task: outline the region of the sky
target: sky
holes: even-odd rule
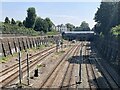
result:
[[[36,13],[38,17],[44,18],[49,17],[55,25],[70,23],[76,26],[80,26],[80,25],[82,21],[85,21],[90,24],[88,25],[92,28],[93,27],[95,23],[93,19],[97,10],[97,9],[100,5],[100,2],[2,2],[2,12],[0,12],[0,13],[2,16],[2,18],[0,18],[0,21],[4,21],[4,20],[6,16],[10,18],[10,19],[13,18],[16,20],[20,20],[23,21],[27,15],[27,9],[30,7],[34,7],[36,9]]]

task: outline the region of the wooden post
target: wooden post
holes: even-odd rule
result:
[[[19,83],[21,84],[22,75],[21,64],[21,51],[19,49]]]
[[[82,60],[83,62],[82,58],[83,60],[82,55],[82,51],[83,45],[80,50],[80,56],[79,63],[80,65],[79,70],[80,68],[79,73],[79,81],[82,82],[81,71],[81,64],[83,63]]]
[[[28,50],[27,53],[27,78],[28,86],[30,84],[29,81],[29,59]]]

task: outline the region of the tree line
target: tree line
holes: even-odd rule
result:
[[[120,0],[119,2],[115,2],[112,0],[110,1],[112,2],[101,2],[100,6],[97,11],[95,15],[95,16],[94,20],[98,23],[94,26],[93,30],[96,32],[96,37],[94,41],[96,43],[94,44],[97,48],[97,49],[102,57],[113,67],[114,67],[116,71],[120,74]]]
[[[23,27],[34,29],[36,31],[42,32],[46,33],[52,31],[52,25],[54,25],[52,21],[51,22],[50,18],[48,18],[42,19],[42,18],[37,16],[36,11],[34,7],[31,7],[27,9],[27,18],[26,16],[25,20],[21,21],[15,21],[12,17],[11,22],[8,17],[6,17],[4,23],[7,24],[18,25],[20,27],[25,26]]]
[[[89,24],[85,21],[81,22],[81,25],[80,26],[75,28],[75,31],[90,31],[90,29]]]
[[[89,25],[86,21],[82,21],[80,26],[76,27],[72,24],[68,23],[66,25],[69,31],[90,31],[90,29]]]
[[[52,25],[53,26],[55,26],[52,21],[48,17],[44,19],[40,17],[37,16],[36,11],[34,7],[29,7],[27,10],[27,18],[26,16],[25,20],[21,21],[15,21],[13,17],[11,20],[7,17],[5,19],[4,24],[8,24],[13,26],[14,25],[16,25],[20,27],[24,27],[28,29],[32,29],[36,31],[37,32],[45,33],[53,31]],[[67,27],[68,31],[89,31],[90,30],[89,25],[87,22],[83,21],[79,27],[75,27],[73,24],[69,23],[65,24]],[[7,31],[8,33],[8,30],[2,32],[6,32]],[[5,25],[3,26],[8,27],[8,25],[7,26]],[[12,32],[12,31],[13,30],[9,31]]]
[[[110,34],[114,35],[115,35],[115,34],[120,32],[120,28],[119,30],[120,26],[119,27],[120,23],[120,0],[119,2],[115,2],[112,0],[110,1],[112,2],[101,2],[100,6],[97,11],[94,18],[95,22],[97,22],[97,23],[94,27],[95,32],[98,34],[106,37],[112,35]]]

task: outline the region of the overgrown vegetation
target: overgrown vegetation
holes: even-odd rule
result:
[[[100,34],[102,31],[102,34],[106,37],[110,35],[111,30],[112,29],[113,35],[114,34],[118,34],[119,27],[117,26],[120,25],[120,1],[118,2],[114,2],[114,0],[111,0],[111,2],[101,2],[100,8],[98,8],[97,12],[96,12],[94,20],[96,21],[94,22],[98,22],[97,23],[94,28],[94,31],[98,34]],[[116,28],[111,29],[113,28],[111,27],[115,27]]]
[[[116,36],[120,35],[120,25],[115,27],[114,26],[111,30],[111,33]]]
[[[2,34],[17,34],[21,35],[34,36],[40,35],[40,32],[38,32],[34,30],[31,28],[25,28],[24,26],[20,27],[16,25],[4,24],[3,22],[1,26],[0,24],[0,28],[2,28]]]
[[[1,56],[0,59],[0,63],[4,63],[11,59],[13,57],[17,57],[18,55],[18,53],[14,53],[13,55],[8,55],[7,57]],[[23,50],[22,53],[24,53]]]
[[[96,33],[97,37],[96,35],[95,41],[95,45],[100,54],[107,62],[108,63],[115,68],[115,69],[120,75],[120,58],[119,60],[120,56],[120,36],[119,38],[120,32],[120,1],[118,2],[114,0],[111,0],[111,2],[101,2],[100,7],[97,11],[95,15],[95,22],[97,22],[97,23],[94,27],[93,29]]]
[[[59,34],[57,31],[53,30],[53,31],[48,32],[45,34],[50,35],[55,35]]]
[[[39,34],[43,35],[47,33],[47,31],[49,35],[50,31],[52,35],[54,34],[58,34],[54,32],[52,27],[53,26],[54,26],[53,22],[49,19],[51,18],[46,17],[48,18],[42,19],[41,17],[37,17],[36,11],[34,7],[31,7],[27,9],[27,18],[26,16],[25,20],[21,21],[16,21],[12,18],[10,21],[8,17],[5,18],[5,20],[0,27],[1,29],[2,27],[2,33],[5,34],[13,34],[28,35],[34,36],[37,35],[41,35]],[[53,32],[51,32],[52,30]]]

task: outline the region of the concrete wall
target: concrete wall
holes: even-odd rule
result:
[[[59,37],[61,36],[41,36],[39,37],[3,37],[0,39],[1,47],[1,51],[0,55],[7,56],[8,55],[12,55],[14,53],[19,51],[20,50],[25,50],[29,48],[37,47],[39,45],[45,45],[49,42],[55,43],[56,40],[61,38]]]

